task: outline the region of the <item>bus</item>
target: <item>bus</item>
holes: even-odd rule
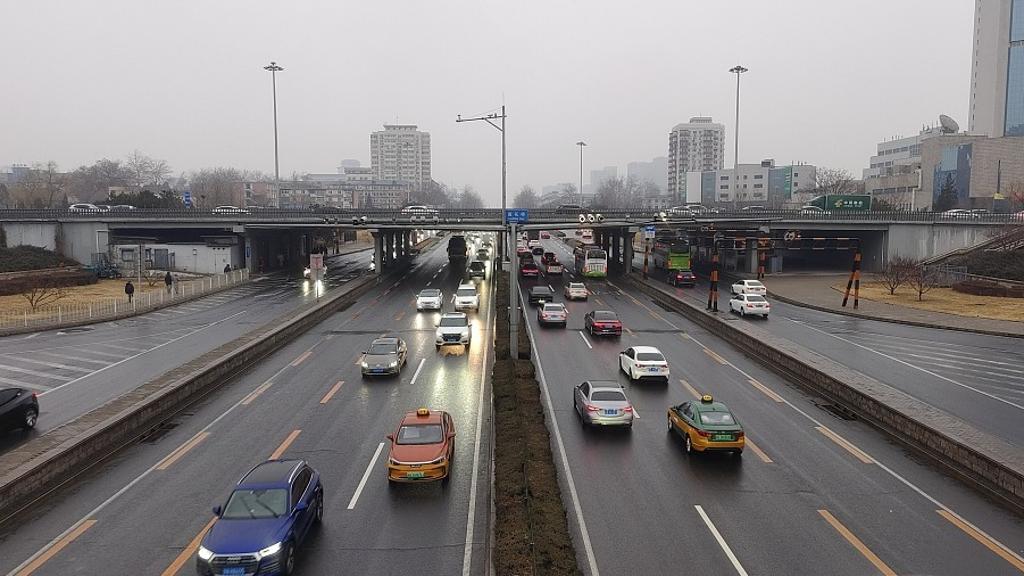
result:
[[[663,239],[656,239],[652,248],[652,253],[655,267],[667,270],[687,270],[691,269],[691,246],[689,240],[684,238]]]
[[[580,229],[580,240],[583,244],[590,245],[594,244],[594,235],[592,229]]]
[[[577,245],[574,252],[575,262],[575,268],[578,273],[585,277],[602,278],[607,276],[607,253],[602,249],[590,246],[581,245]]]

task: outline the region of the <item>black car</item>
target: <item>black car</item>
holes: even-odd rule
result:
[[[475,260],[470,263],[469,270],[469,277],[472,278],[477,277],[482,278],[486,278],[486,267],[484,263],[478,260]]]
[[[667,276],[667,282],[672,285],[677,286],[684,286],[693,287],[696,283],[696,276],[691,270],[670,270]]]
[[[36,393],[22,388],[1,388],[0,393],[0,432],[20,428],[26,430],[32,429],[36,424],[39,412],[39,406]]]
[[[545,253],[543,247],[537,246],[536,246],[531,251],[533,255],[537,256],[541,256]]]
[[[548,286],[534,286],[529,289],[528,301],[530,305],[537,305],[546,302],[554,302],[554,291]]]

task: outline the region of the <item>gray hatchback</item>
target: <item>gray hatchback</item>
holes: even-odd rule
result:
[[[633,408],[620,385],[616,382],[608,381],[585,381],[574,388],[573,395],[574,407],[584,426],[623,426],[631,429],[634,416]]]

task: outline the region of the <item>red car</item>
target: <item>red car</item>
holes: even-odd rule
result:
[[[520,271],[521,277],[529,277],[538,278],[540,271],[538,265],[534,261],[530,260],[521,265]]]
[[[529,255],[532,256],[532,251],[525,246],[518,246],[516,251],[517,257],[521,258],[525,255]]]
[[[542,231],[540,234],[540,238],[543,239],[550,239],[550,233],[546,231]]]
[[[602,335],[621,336],[622,330],[622,324],[614,311],[607,311],[597,310],[588,312],[585,316],[584,320],[585,328],[592,336]]]

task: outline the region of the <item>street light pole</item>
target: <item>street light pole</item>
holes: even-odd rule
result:
[[[284,68],[276,64],[273,60],[269,65],[263,68],[272,73],[273,107],[274,131],[275,176],[275,198],[279,205],[279,159],[278,136],[278,126],[276,96],[276,72],[285,70]]]
[[[741,74],[749,70],[741,65],[737,65],[729,70],[729,72],[736,74],[736,106],[735,125],[734,148],[734,163],[733,186],[733,209],[736,210],[739,190],[738,157],[739,133],[740,95],[740,78]]]
[[[576,143],[580,150],[580,165],[579,188],[579,196],[580,206],[584,205],[583,204],[583,148],[588,145],[582,140]]]

